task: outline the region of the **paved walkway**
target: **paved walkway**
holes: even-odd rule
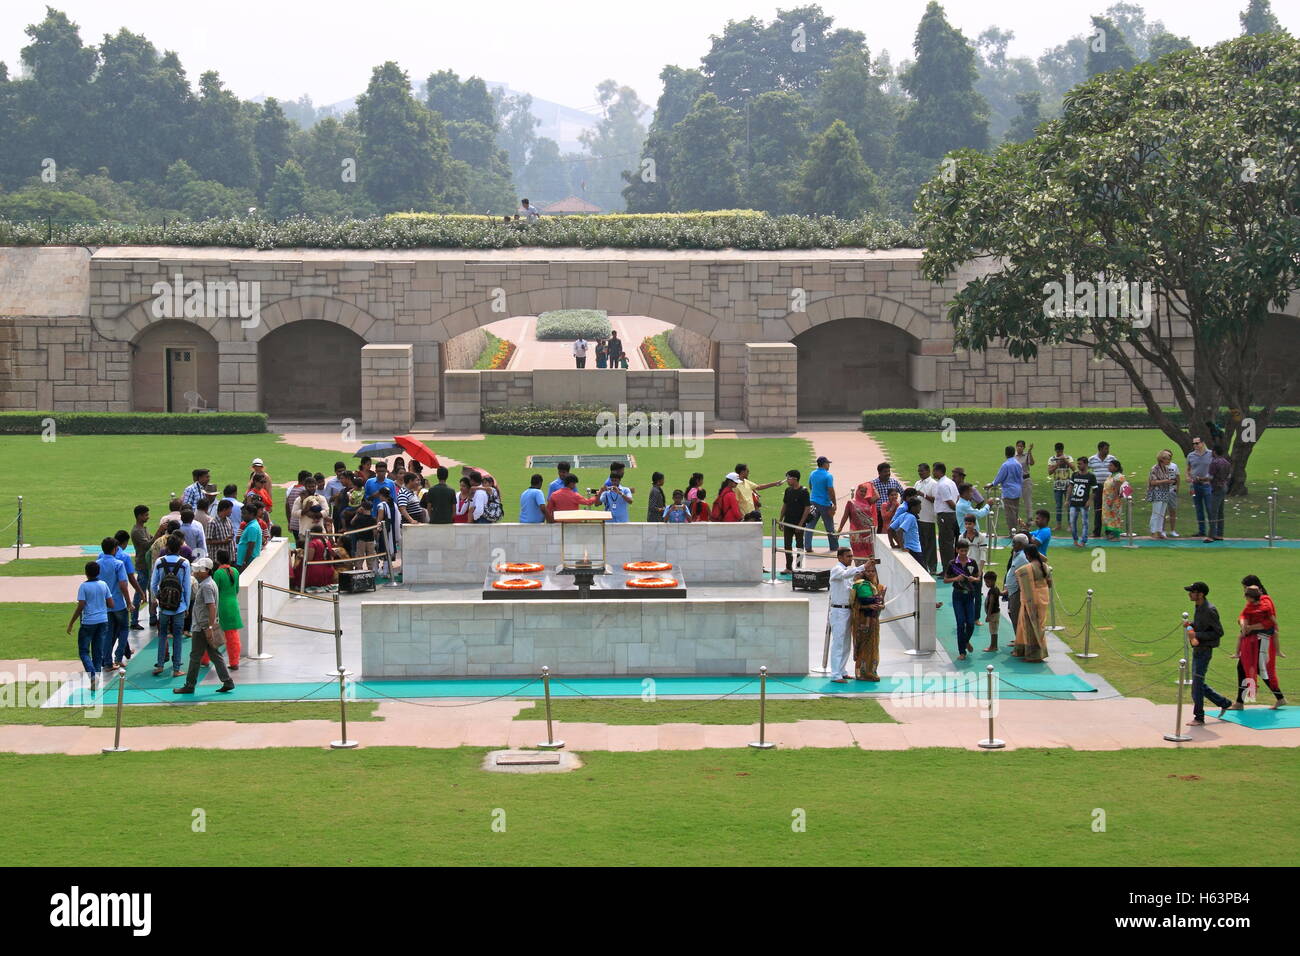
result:
[[[515,317],[490,324],[487,329],[499,337],[514,342],[517,348],[511,358],[508,368],[516,370],[553,369],[575,369],[571,341],[541,341],[536,338],[536,317]],[[629,369],[647,369],[639,348],[643,339],[672,328],[670,323],[644,316],[611,317],[611,323],[622,341],[629,358]],[[588,353],[587,368],[595,368],[594,343]]]

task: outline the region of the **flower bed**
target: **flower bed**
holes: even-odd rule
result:
[[[661,333],[657,335],[647,337],[640,343],[640,351],[649,369],[677,369],[682,368],[681,362],[668,343],[666,333]]]
[[[498,370],[507,368],[510,360],[517,347],[515,343],[499,338],[488,331],[487,336],[487,344],[475,365],[475,370]]]
[[[538,316],[536,332],[538,340],[574,340],[580,337],[591,340],[608,338],[612,333],[612,326],[605,311],[590,309],[568,309],[545,312]]]

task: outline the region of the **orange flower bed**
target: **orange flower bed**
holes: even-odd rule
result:
[[[543,572],[545,566],[539,563],[521,562],[499,564],[494,570],[501,573],[514,573],[518,574]]]
[[[640,578],[630,579],[627,583],[627,587],[649,589],[672,588],[679,585],[676,579],[665,577],[642,577]]]
[[[495,581],[492,586],[496,589],[507,590],[523,590],[538,589],[542,587],[542,582],[536,579],[524,578],[513,578]]]
[[[626,563],[622,566],[623,571],[636,572],[657,572],[668,571],[672,569],[671,563],[651,561],[638,561]]]
[[[640,349],[649,369],[666,369],[668,366],[652,337],[647,337],[641,342]]]
[[[498,346],[496,354],[493,357],[489,366],[489,370],[498,370],[506,368],[511,357],[516,348],[515,343],[507,340],[500,340]]]

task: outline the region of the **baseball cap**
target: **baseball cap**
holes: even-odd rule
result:
[[[212,570],[213,566],[211,559],[205,557],[197,560],[192,563],[192,570]]]
[[[816,459],[816,463],[819,465],[828,464],[832,463],[830,459],[824,456],[821,456]]]
[[[729,472],[725,477],[726,479],[737,483],[741,481],[740,476],[735,472]]]
[[[252,466],[262,466],[265,464],[261,458],[254,458],[251,463]]]
[[[1187,592],[1198,592],[1204,595],[1208,595],[1209,591],[1208,585],[1204,582],[1200,581],[1196,581],[1184,588]]]

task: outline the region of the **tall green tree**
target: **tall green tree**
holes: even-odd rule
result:
[[[661,212],[670,210],[668,183],[671,179],[673,163],[673,129],[689,112],[702,91],[704,78],[700,71],[668,65],[659,73],[663,88],[637,163],[622,175],[627,185],[623,190],[627,210],[634,213]]]
[[[580,134],[580,140],[592,156],[592,162],[588,165],[586,199],[607,211],[621,211],[625,205],[622,189],[624,172],[639,169],[640,150],[646,131],[640,119],[647,109],[631,87],[620,85],[608,78],[597,86],[597,101],[601,108],[601,118],[596,127]]]
[[[276,180],[279,170],[293,157],[292,138],[296,127],[286,116],[277,99],[272,97],[265,100],[257,114],[254,130],[254,143],[258,158],[260,191],[264,198]],[[295,163],[295,169],[298,174],[302,174],[302,167]]]
[[[187,153],[186,142],[193,103],[187,80],[174,53],[161,57],[153,44],[144,37],[121,28],[115,35],[106,35],[99,49],[100,65],[91,89],[93,122],[89,137],[92,143],[89,159],[94,167],[106,167],[115,179],[133,181],[161,178],[170,164]]]
[[[958,347],[984,350],[1002,343],[1014,357],[1030,360],[1046,344],[1069,343],[1110,358],[1125,372],[1153,420],[1185,453],[1224,407],[1239,410],[1228,426],[1235,493],[1245,490],[1249,457],[1272,417],[1283,392],[1266,387],[1261,375],[1261,330],[1272,312],[1280,312],[1300,289],[1300,260],[1288,251],[1300,246],[1300,101],[1294,96],[1294,77],[1300,74],[1300,40],[1269,32],[1170,56],[1145,69],[1102,73],[1070,93],[1061,119],[1044,124],[1028,143],[1003,146],[994,156],[969,151],[958,154],[955,176],[935,178],[923,189],[918,224],[925,238],[924,273],[937,282],[973,259],[992,268],[959,290],[949,311]],[[1166,386],[1189,429],[1167,413],[1157,395]],[[1072,282],[1095,283],[1100,275],[1106,291],[1076,285],[1073,301],[1063,299]],[[1111,283],[1134,283],[1138,299]]]
[[[497,138],[498,147],[506,151],[513,181],[522,183],[525,178],[525,168],[528,163],[532,149],[537,142],[536,128],[542,122],[532,114],[532,97],[528,93],[512,96],[505,95],[503,89],[499,88],[494,93],[494,102],[499,119]]]
[[[1020,114],[1021,106],[1019,99],[1022,94],[1043,91],[1043,81],[1033,61],[1026,57],[1008,57],[1007,52],[1008,45],[1014,38],[1014,32],[1002,30],[994,26],[983,31],[976,40],[978,80],[974,89],[988,103],[990,138],[995,141],[1001,140]]]
[[[776,214],[786,214],[798,207],[795,193],[801,166],[808,152],[808,130],[813,114],[797,93],[775,91],[766,93],[754,100],[750,113],[750,146],[744,196],[746,208],[759,209]]]
[[[1091,19],[1093,32],[1088,39],[1088,51],[1086,69],[1089,77],[1116,70],[1129,70],[1138,63],[1138,58],[1127,42],[1124,34],[1110,18],[1094,15]]]
[[[837,119],[842,119],[853,131],[864,160],[874,170],[883,170],[889,166],[893,139],[896,131],[896,117],[893,105],[881,89],[883,77],[872,69],[870,57],[865,51],[851,50],[843,53],[833,60],[819,88],[814,113],[814,126],[824,130]]]
[[[91,85],[98,63],[97,50],[82,43],[78,26],[61,12],[47,6],[45,20],[24,29],[31,42],[19,53],[27,74],[18,87],[21,113],[30,119],[26,126],[26,136],[22,146],[28,153],[18,164],[30,174],[39,173],[44,158],[54,159],[58,166],[86,167],[91,158],[91,139],[86,134],[88,126],[93,126]]]
[[[690,111],[674,129],[673,148],[673,174],[668,186],[672,209],[679,211],[709,210],[735,208],[739,205],[741,190],[739,164],[735,155],[738,137],[743,134],[743,119],[738,112],[722,104],[714,94],[706,93],[700,96]]]
[[[539,205],[563,199],[577,191],[572,180],[571,164],[563,157],[558,145],[554,140],[546,137],[536,138],[528,163],[520,180],[520,193]]]
[[[0,62],[0,143],[9,144],[7,148],[0,150],[0,189],[16,185],[23,177],[23,171],[20,167],[20,158],[21,154],[19,126],[19,113],[17,101],[17,86],[9,77],[7,64]]]
[[[214,181],[233,188],[257,189],[261,178],[254,141],[253,125],[236,96],[224,88],[216,71],[207,71],[200,76],[199,95],[193,116],[188,160],[201,179]]]
[[[275,171],[272,184],[268,191],[268,202],[269,212],[272,217],[279,219],[308,214],[308,183],[303,169],[296,161],[289,159]]]
[[[439,116],[413,98],[407,74],[395,62],[389,61],[374,69],[366,91],[357,100],[358,125],[360,132],[359,163],[361,184],[380,211],[444,211],[466,200],[453,174],[449,144]]]
[[[1034,91],[1017,94],[1016,101],[1021,111],[1012,121],[1005,136],[1008,142],[1023,142],[1031,138],[1042,120],[1040,111],[1041,93]]]
[[[836,120],[810,143],[808,158],[802,167],[799,184],[801,205],[804,211],[816,215],[832,215],[851,219],[879,208],[880,200],[876,178],[863,160],[853,131],[841,120]]]
[[[342,192],[348,192],[360,189],[359,182],[362,172],[356,165],[359,151],[359,138],[355,127],[342,122],[334,117],[325,117],[315,124],[308,133],[303,156],[303,169],[308,182],[312,187]],[[354,170],[356,178],[352,180],[350,170]]]
[[[1271,9],[1270,0],[1249,0],[1247,8],[1239,16],[1243,35],[1253,35],[1271,32],[1284,32],[1279,22]]]
[[[914,43],[916,59],[902,75],[902,84],[913,99],[905,109],[899,125],[899,140],[903,148],[925,157],[938,158],[951,150],[960,148],[985,149],[988,145],[987,105],[974,88],[978,76],[975,64],[975,52],[960,30],[948,24],[941,5],[930,0],[918,27]]]
[[[1168,32],[1154,34],[1150,39],[1148,47],[1149,51],[1148,56],[1149,61],[1154,62],[1169,54],[1193,48],[1194,44],[1189,37],[1181,37]]]

